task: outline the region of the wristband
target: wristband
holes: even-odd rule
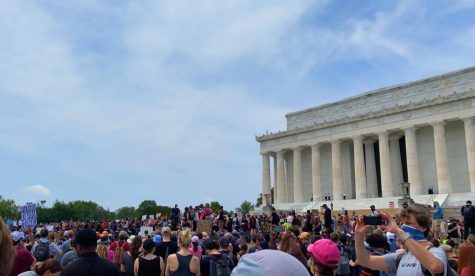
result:
[[[400,241],[404,246],[405,244],[405,242],[412,237],[406,233],[404,233],[404,235],[402,239],[400,239]]]

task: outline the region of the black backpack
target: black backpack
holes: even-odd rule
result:
[[[51,241],[44,243],[40,241],[38,241],[38,243],[33,254],[36,260],[42,262],[47,260],[50,256],[50,247]]]
[[[208,257],[210,260],[210,276],[230,276],[231,274],[231,269],[230,269],[232,262],[230,258],[226,255],[225,254],[221,254],[221,258],[217,258],[217,257],[211,255]]]

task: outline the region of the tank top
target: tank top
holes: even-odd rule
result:
[[[185,256],[179,255],[181,254],[176,253],[175,255],[177,256],[178,263],[179,265],[177,270],[175,271],[170,271],[170,275],[173,276],[193,276],[197,274],[191,272],[190,267],[191,260],[193,257],[193,255],[192,254]]]
[[[145,276],[160,275],[161,273],[160,261],[160,257],[157,257],[153,259],[149,260],[142,257],[139,257],[139,266],[138,275],[141,276]]]

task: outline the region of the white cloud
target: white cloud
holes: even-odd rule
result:
[[[42,185],[38,184],[35,185],[26,187],[24,190],[26,192],[31,195],[38,196],[47,196],[47,197],[51,195],[51,191],[46,187]]]

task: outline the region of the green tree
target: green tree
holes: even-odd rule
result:
[[[243,201],[240,206],[241,211],[245,214],[249,214],[250,211],[254,210],[254,206],[251,202],[247,201]]]
[[[143,215],[155,215],[158,211],[158,206],[155,200],[146,200],[142,201],[137,209],[137,215],[141,217]]]
[[[20,207],[15,204],[14,200],[8,199],[4,199],[0,194],[0,216],[10,219],[19,220],[20,218]]]
[[[116,218],[119,219],[126,219],[124,218],[134,219],[138,218],[137,211],[135,207],[131,206],[124,206],[126,207],[122,207],[116,210],[115,215]]]
[[[221,204],[217,201],[212,201],[211,203],[210,201],[210,205],[209,203],[211,209],[213,213],[217,214],[218,213],[221,206]]]

